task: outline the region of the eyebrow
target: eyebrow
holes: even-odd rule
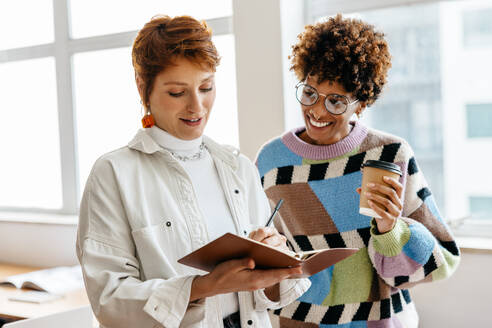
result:
[[[178,81],[168,81],[162,84],[165,85],[179,85],[186,86],[189,84],[184,82]],[[214,75],[212,75],[206,78],[199,82],[201,83],[205,82],[209,80],[213,79]]]

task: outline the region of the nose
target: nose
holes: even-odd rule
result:
[[[187,110],[192,113],[199,113],[203,111],[204,111],[204,107],[202,104],[202,99],[200,94],[196,93],[191,93],[189,98],[187,106]]]
[[[314,116],[315,119],[319,120],[323,115],[327,113],[326,109],[324,107],[324,102],[321,96],[320,99],[313,105],[312,105],[309,111],[310,114]]]

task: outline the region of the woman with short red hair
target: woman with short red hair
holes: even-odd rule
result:
[[[146,113],[142,121],[144,127],[127,146],[104,155],[96,161],[87,182],[81,205],[77,244],[77,255],[82,266],[87,292],[94,312],[102,327],[271,327],[266,308],[274,309],[282,307],[293,301],[310,287],[307,279],[285,279],[301,272],[300,268],[256,270],[253,259],[244,258],[221,263],[209,274],[177,263],[178,259],[227,232],[245,235],[275,247],[286,249],[286,239],[273,228],[262,228],[252,231],[255,226],[262,226],[269,214],[270,208],[254,165],[234,148],[220,145],[203,135],[215,98],[214,74],[220,58],[211,39],[211,32],[205,23],[186,16],[177,17],[159,16],[148,22],[138,34],[133,45],[132,55],[137,87]]]

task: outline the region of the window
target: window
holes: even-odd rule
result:
[[[492,25],[489,18],[492,12],[492,3],[488,1],[451,1],[420,3],[416,1],[410,6],[405,5],[409,1],[399,1],[394,5],[384,1],[365,2],[361,1],[347,2],[333,1],[336,5],[318,0],[307,0],[309,24],[339,12],[365,20],[384,32],[393,58],[387,86],[379,100],[365,114],[363,122],[372,127],[398,135],[409,141],[414,151],[444,217],[448,220],[470,217],[479,217],[492,223],[492,174],[485,163],[492,163],[492,154],[484,149],[492,149],[492,139],[482,137],[490,137],[492,133],[492,95],[489,90],[492,83],[492,69],[489,64],[492,53],[491,43],[492,37]]]
[[[467,134],[468,138],[492,137],[492,103],[487,104],[466,104],[467,124]]]
[[[76,214],[85,182],[95,160],[104,153],[126,145],[140,127],[141,111],[131,60],[131,45],[138,29],[155,14],[181,15],[186,14],[206,20],[214,32],[214,40],[222,59],[216,75],[217,97],[206,133],[219,142],[238,146],[234,39],[232,33],[232,0],[162,2],[157,0],[130,1],[62,0],[20,0],[0,4],[0,27],[5,33],[0,34],[0,106],[3,110],[0,115],[0,145],[4,154],[0,166],[0,211],[25,211],[70,214]]]
[[[492,17],[492,8],[487,8],[483,10],[468,10],[463,12],[463,25],[464,43],[466,47],[486,47],[484,46],[492,47],[492,22],[490,18]]]
[[[25,47],[40,44],[50,43],[54,41],[53,18],[53,11],[52,0],[18,0],[14,1],[4,1],[0,2],[0,29],[2,32],[0,35],[0,50]]]
[[[45,58],[35,59],[5,63],[0,66],[0,89],[2,93],[0,100],[1,115],[0,124],[2,157],[0,175],[0,207],[32,207],[60,209],[62,205],[61,174],[55,72],[54,57]]]
[[[469,198],[470,213],[474,217],[472,218],[484,220],[490,220],[492,216],[492,197],[485,197],[473,196]]]
[[[233,34],[231,34],[214,37],[214,43],[221,57],[220,65],[217,68],[216,77],[217,93],[215,103],[204,133],[220,143],[232,145],[239,148],[238,116],[236,108],[237,108],[235,76],[234,72],[236,67],[234,54],[235,48]]]
[[[189,0],[172,1],[144,0],[137,1],[131,0],[70,0],[70,10],[72,26],[72,36],[75,38],[81,38],[130,31],[138,30],[153,16],[157,14],[163,14],[171,16],[184,15],[188,15],[202,19],[209,19],[232,16],[232,1],[228,0],[209,0],[205,1]]]
[[[113,49],[79,53],[74,55],[73,59],[74,75],[74,88],[77,129],[79,169],[79,186],[81,195],[92,166],[97,158],[105,153],[123,146],[131,140],[140,125],[140,108],[138,92],[135,86],[133,69],[131,63],[131,47]]]

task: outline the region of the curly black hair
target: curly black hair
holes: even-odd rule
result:
[[[386,82],[387,72],[391,66],[391,58],[388,45],[382,32],[375,31],[374,26],[357,19],[344,18],[339,14],[330,18],[326,21],[306,26],[304,32],[298,36],[299,42],[292,47],[292,54],[289,58],[292,63],[291,69],[300,80],[304,80],[308,75],[317,77],[319,83],[327,80],[338,82],[358,99],[368,105],[374,104]]]

